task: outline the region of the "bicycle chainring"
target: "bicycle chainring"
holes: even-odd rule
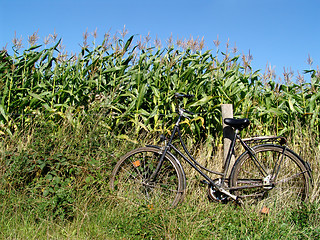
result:
[[[226,203],[228,200],[228,196],[216,189],[211,185],[209,185],[208,190],[208,195],[209,199],[220,203]],[[220,178],[219,180],[216,180],[217,185],[220,182]]]

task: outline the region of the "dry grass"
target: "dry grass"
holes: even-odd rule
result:
[[[61,125],[59,130],[49,128],[41,131],[37,128],[1,142],[1,166],[6,166],[6,171],[2,171],[2,182],[0,190],[1,203],[0,234],[6,238],[25,239],[29,238],[74,239],[96,238],[101,239],[118,239],[122,238],[133,239],[210,239],[214,238],[221,239],[243,238],[245,236],[252,239],[257,238],[278,239],[283,237],[290,238],[312,239],[319,237],[319,187],[319,145],[314,137],[308,139],[303,137],[309,135],[297,134],[294,138],[290,138],[290,146],[311,163],[314,171],[315,187],[312,192],[310,201],[305,205],[272,211],[267,215],[261,215],[257,207],[240,208],[232,203],[222,204],[208,201],[206,187],[199,183],[201,179],[195,171],[184,165],[187,178],[187,194],[185,200],[174,209],[165,211],[160,207],[152,209],[137,207],[125,201],[119,201],[108,189],[108,177],[116,160],[127,151],[137,146],[131,141],[111,139],[105,139],[99,124],[92,125],[82,121],[81,131],[75,131],[67,121]],[[36,185],[29,184],[22,190],[15,189],[13,180],[9,181],[8,175],[11,165],[5,161],[10,153],[15,152],[16,157],[31,150],[39,152],[38,156],[34,151],[32,161],[41,159],[43,147],[48,147],[54,143],[56,147],[52,148],[46,153],[53,157],[59,152],[70,160],[74,168],[78,166],[82,173],[78,175],[72,185],[61,185],[58,192],[68,204],[60,206],[64,209],[72,208],[72,218],[68,220],[60,217],[53,218],[54,210],[47,204],[54,204],[55,195],[44,197],[41,192],[36,192]],[[195,145],[189,137],[186,143],[201,164],[209,168],[221,169],[223,165],[221,145],[215,148],[212,141]],[[154,136],[146,136],[138,140],[139,144],[151,143],[155,144]],[[40,177],[33,182],[45,187],[51,184],[48,180],[42,182]],[[63,148],[67,143],[65,139],[69,140],[68,147]],[[310,149],[304,153],[300,149]],[[66,165],[63,170],[68,169]],[[68,196],[72,197],[71,201]]]

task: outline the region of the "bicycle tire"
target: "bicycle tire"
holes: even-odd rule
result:
[[[237,189],[233,193],[239,197],[245,203],[250,204],[260,202],[261,207],[274,208],[275,206],[280,207],[299,204],[303,201],[307,200],[309,193],[310,177],[310,173],[298,156],[291,150],[282,146],[270,144],[266,144],[252,147],[257,158],[263,165],[271,179],[269,183],[270,185],[260,186],[267,182],[266,179],[258,169],[248,152],[243,153],[236,161],[230,175],[230,187],[250,186],[254,188]],[[274,171],[274,165],[278,158],[281,163],[276,179],[274,179],[275,174],[271,175]],[[261,187],[253,187],[258,185]]]
[[[163,164],[157,177],[155,182],[150,182],[149,178],[156,166],[162,154],[160,149],[153,147],[142,147],[133,150],[124,155],[118,162],[114,168],[111,175],[110,184],[111,189],[116,191],[116,196],[129,202],[137,206],[144,206],[151,208],[158,206],[165,208],[171,208],[176,206],[183,198],[185,191],[185,178],[181,171],[183,171],[175,159],[168,154],[166,154]]]

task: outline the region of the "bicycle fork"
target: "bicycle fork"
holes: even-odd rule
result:
[[[171,143],[178,128],[181,118],[181,116],[180,115],[176,123],[170,138],[169,140],[170,141],[166,143],[163,152],[162,151],[161,156],[155,170],[154,171],[151,175],[149,179],[152,183],[153,182],[155,181],[162,166],[165,156],[167,153],[170,147]]]

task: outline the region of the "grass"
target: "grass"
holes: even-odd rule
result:
[[[164,211],[161,207],[152,209],[137,207],[115,197],[108,187],[108,179],[113,166],[119,157],[127,151],[141,144],[153,142],[151,135],[139,140],[137,145],[134,141],[123,140],[103,133],[108,130],[103,124],[103,117],[99,118],[95,117],[88,117],[80,121],[75,125],[67,120],[62,121],[58,124],[48,121],[39,121],[13,136],[3,138],[0,145],[1,155],[0,184],[0,239],[315,239],[320,237],[319,169],[319,143],[307,131],[297,127],[295,137],[290,138],[291,146],[312,164],[315,187],[312,192],[310,201],[295,208],[287,208],[271,211],[268,215],[262,214],[254,207],[241,208],[232,203],[222,204],[208,201],[206,194],[206,188],[199,183],[200,179],[190,168],[185,168],[188,177],[187,195],[183,203],[174,209]],[[213,168],[222,166],[222,161],[218,160],[215,165],[208,157],[213,154],[219,158],[221,152],[207,141],[193,148],[192,152],[200,158],[201,163],[205,163]],[[192,140],[188,139],[188,145],[192,145]]]
[[[164,211],[160,208],[151,211],[146,208],[137,208],[124,202],[120,203],[108,196],[97,202],[93,201],[92,197],[88,197],[75,205],[78,209],[73,221],[63,221],[53,220],[51,216],[35,217],[37,209],[25,211],[22,206],[16,207],[25,201],[14,196],[15,202],[3,202],[17,208],[13,209],[2,210],[1,225],[1,234],[4,239],[42,239],[46,238],[53,239],[309,239],[315,239],[320,236],[319,215],[319,205],[314,203],[295,209],[274,212],[267,216],[258,213],[249,209],[243,209],[230,205],[225,205],[203,201],[201,195],[198,200],[187,198],[185,202],[173,210]]]

